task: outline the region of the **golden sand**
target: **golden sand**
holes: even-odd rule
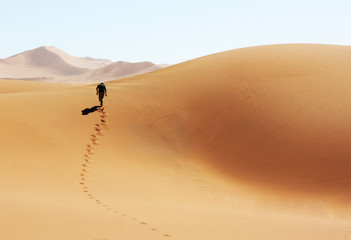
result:
[[[23,240],[58,240],[177,239],[182,240],[205,239],[326,240],[351,239],[350,206],[351,112],[348,108],[351,104],[351,47],[322,45],[274,45],[233,50],[196,59],[153,72],[107,83],[108,95],[102,108],[95,107],[98,103],[94,85],[74,85],[6,80],[0,81],[0,187],[1,191],[0,200],[0,239]]]

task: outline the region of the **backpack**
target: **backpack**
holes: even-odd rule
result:
[[[104,83],[100,83],[97,87],[99,91],[99,93],[102,93],[106,91],[106,87],[105,87]]]

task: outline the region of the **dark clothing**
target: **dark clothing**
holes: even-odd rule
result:
[[[102,83],[100,83],[96,88],[96,93],[98,96],[100,103],[101,107],[103,104],[103,100],[104,96],[107,96],[107,91],[105,85]]]
[[[99,84],[96,89],[99,93],[105,93],[106,92],[106,88],[104,84]]]

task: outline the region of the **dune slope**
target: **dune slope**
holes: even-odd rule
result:
[[[347,110],[349,105],[348,90],[350,86],[350,48],[345,47],[314,45],[284,45],[282,46],[270,46],[236,50],[198,59],[149,75],[147,84],[150,90],[142,92],[155,98],[164,94],[168,97],[159,101],[163,104],[170,103],[169,110],[182,116],[183,121],[176,121],[182,124],[189,151],[198,155],[201,160],[236,180],[247,180],[270,184],[293,185],[316,184],[325,190],[345,192],[350,180],[348,154],[350,135],[348,128],[351,116]],[[142,84],[145,80],[136,78],[128,81]],[[175,143],[181,144],[183,140],[178,140],[175,134]],[[161,83],[167,79],[167,86]]]
[[[143,75],[117,80],[107,84],[108,93],[104,108],[98,108],[94,86],[73,86],[57,84],[14,81],[0,81],[0,106],[7,111],[1,114],[0,165],[1,212],[6,221],[0,221],[0,237],[4,239],[260,239],[350,239],[349,206],[349,146],[350,133],[348,125],[351,119],[347,106],[351,98],[350,83],[351,70],[348,65],[351,59],[351,47],[320,45],[275,45],[232,50],[196,59]]]

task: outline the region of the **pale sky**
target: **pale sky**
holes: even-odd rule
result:
[[[240,1],[218,0],[211,1],[203,0],[177,0],[172,1],[162,0],[127,0],[123,1],[117,0],[68,0],[53,1],[47,0],[0,0],[0,58],[5,58],[23,51],[43,46],[55,46],[71,55],[80,57],[87,56],[98,58],[105,58],[115,61],[121,60],[134,62],[143,61],[151,61],[157,64],[165,63],[174,64],[217,52],[250,46],[287,43],[317,43],[347,45],[351,45],[351,1],[295,0],[284,1],[272,0],[244,0]]]

